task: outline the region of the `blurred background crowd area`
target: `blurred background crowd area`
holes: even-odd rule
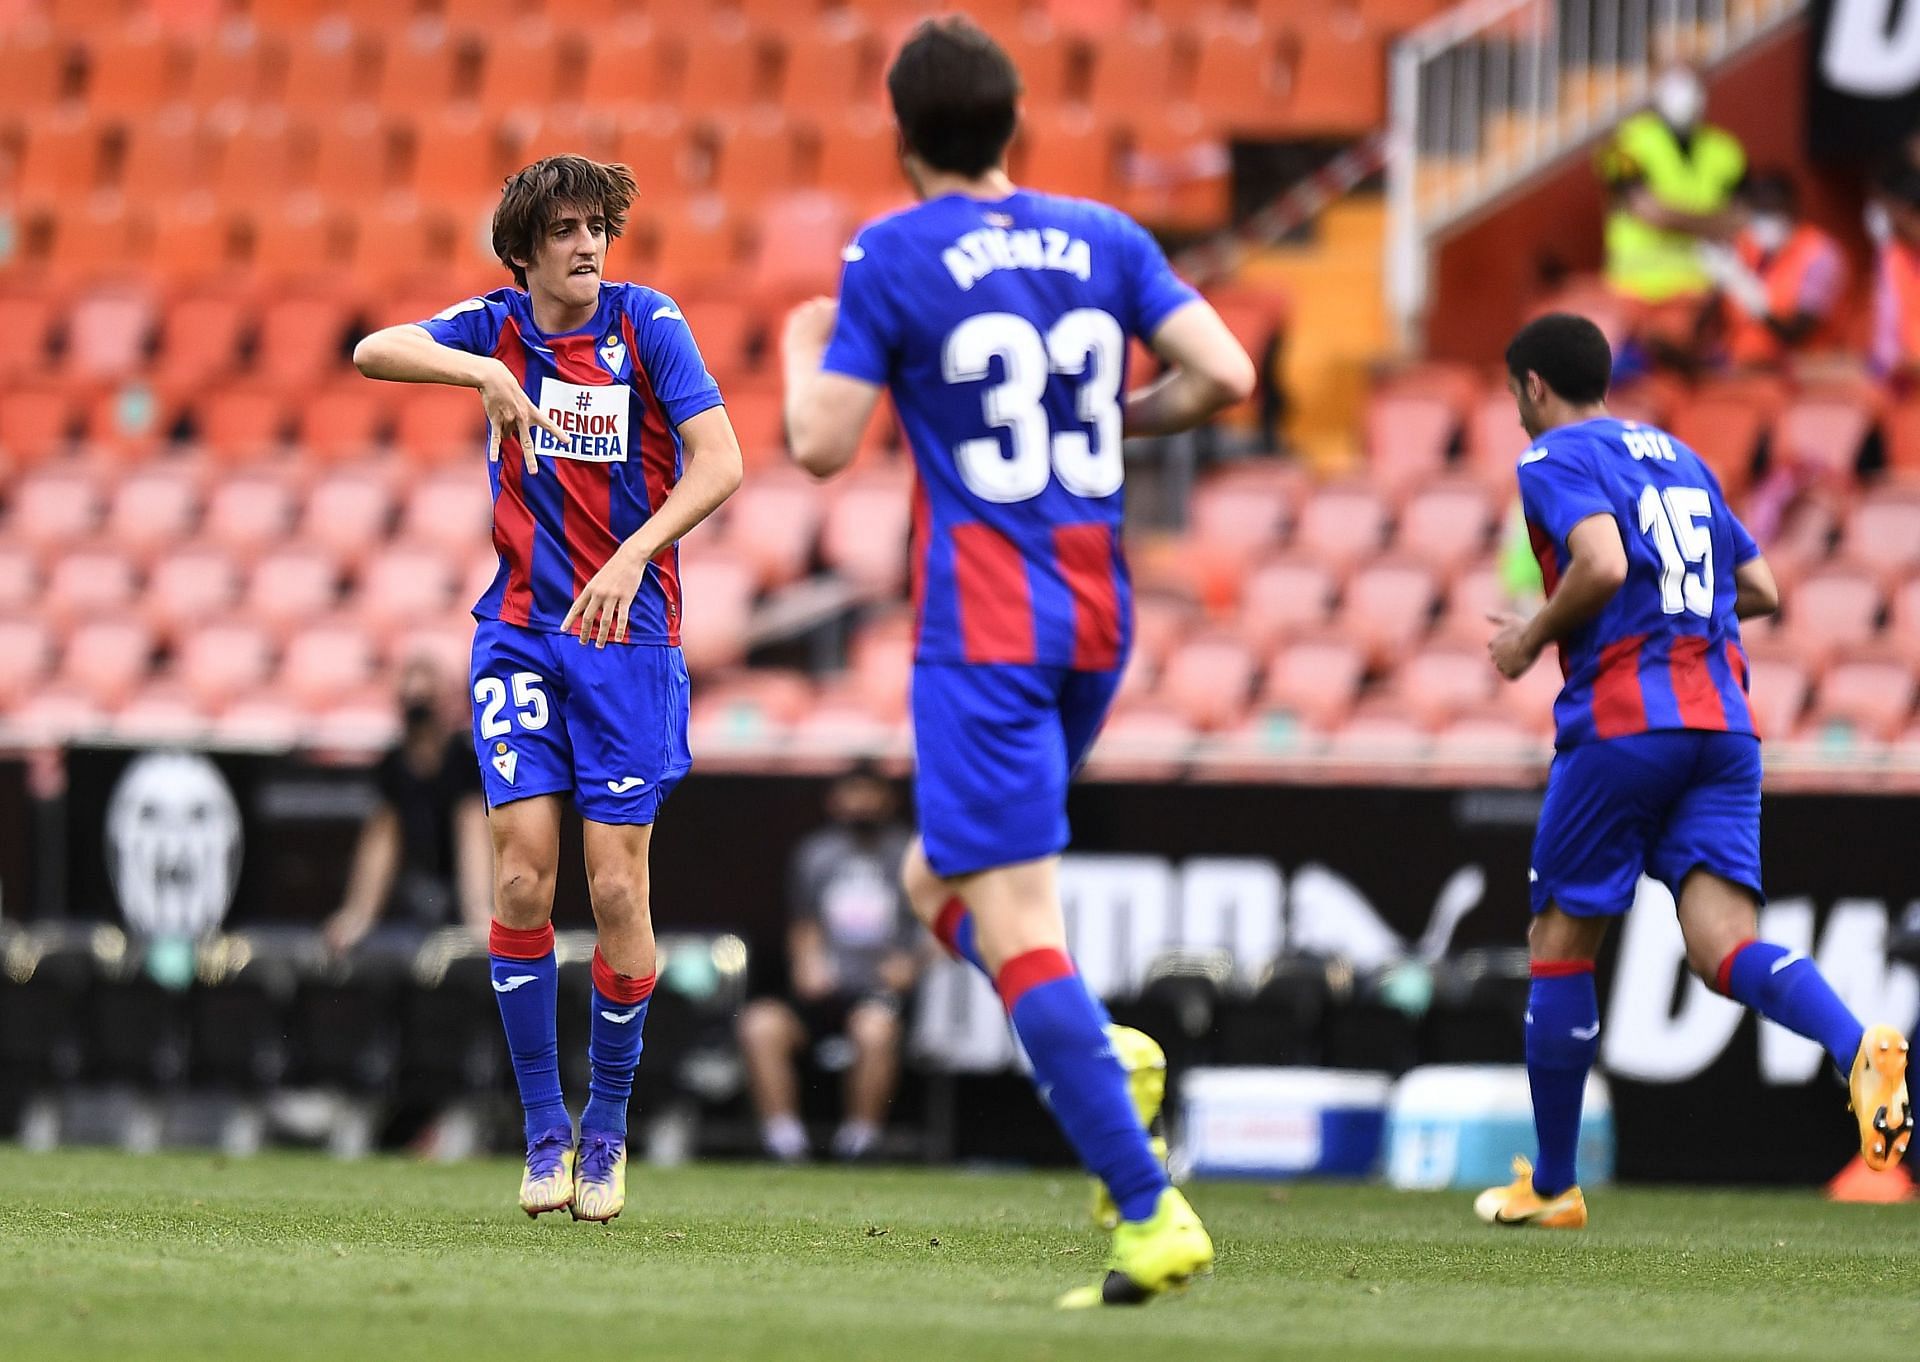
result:
[[[469,605],[493,574],[479,402],[471,393],[365,382],[345,360],[356,336],[507,282],[485,241],[499,180],[533,156],[570,149],[631,163],[643,190],[609,270],[674,293],[723,388],[751,470],[744,489],[683,550],[697,751],[703,763],[764,768],[904,750],[910,461],[883,417],[852,476],[822,490],[784,465],[771,334],[793,301],[834,286],[839,250],[858,221],[904,202],[880,77],[890,48],[925,10],[911,3],[628,3],[611,0],[0,0],[0,731],[17,747],[95,736],[370,752],[398,733],[392,676],[412,652],[433,652],[463,675]],[[1786,583],[1784,616],[1748,631],[1757,704],[1786,778],[1878,783],[1920,773],[1920,409],[1908,392],[1920,355],[1920,194],[1900,143],[1817,157],[1805,16],[1791,0],[1285,0],[985,0],[967,7],[1013,51],[1029,90],[1013,171],[1027,185],[1112,200],[1156,229],[1261,363],[1261,392],[1209,432],[1130,449],[1130,537],[1140,609],[1139,647],[1095,770],[1137,776],[1359,768],[1534,780],[1551,734],[1552,665],[1502,687],[1484,658],[1485,615],[1536,590],[1512,541],[1513,462],[1524,446],[1497,363],[1506,334],[1531,311],[1572,306],[1604,322],[1621,353],[1618,411],[1667,424],[1713,462]]]

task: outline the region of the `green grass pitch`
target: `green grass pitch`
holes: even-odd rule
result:
[[[1055,1292],[1098,1276],[1104,1244],[1084,1220],[1082,1183],[1067,1176],[900,1170],[787,1172],[749,1165],[632,1171],[628,1213],[605,1229],[549,1217],[531,1223],[512,1206],[518,1171],[505,1161],[437,1167],[386,1158],[353,1165],[280,1154],[246,1161],[88,1152],[36,1155],[0,1148],[0,1359],[323,1360],[642,1359],[661,1362],[953,1362],[1289,1359],[1848,1359],[1910,1356],[1920,1319],[1912,1265],[1920,1244],[1920,1206],[1832,1207],[1810,1194],[1602,1189],[1584,1234],[1496,1231],[1473,1222],[1466,1197],[1344,1186],[1201,1185],[1191,1192],[1220,1244],[1219,1271],[1188,1295],[1142,1309],[1059,1315],[1048,1307]]]

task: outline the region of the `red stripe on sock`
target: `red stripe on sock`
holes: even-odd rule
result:
[[[1064,951],[1054,948],[1041,948],[1024,953],[1009,960],[1002,967],[996,979],[996,987],[1006,1009],[1011,1012],[1022,997],[1033,988],[1075,974],[1075,969],[1071,960]]]
[[[956,896],[948,899],[941,907],[932,925],[932,931],[946,951],[957,960],[963,959],[957,945],[957,939],[960,922],[967,910],[962,900]]]
[[[1595,965],[1593,960],[1541,960],[1531,962],[1530,969],[1532,978],[1546,978],[1569,977],[1594,971]]]
[[[490,954],[512,959],[527,960],[540,959],[552,954],[554,949],[554,933],[550,922],[537,929],[522,930],[510,928],[496,920],[491,922],[488,945]]]
[[[1757,943],[1758,938],[1749,938],[1739,943],[1729,951],[1720,963],[1716,972],[1715,985],[1718,992],[1725,996],[1730,996],[1730,978],[1737,956],[1747,948]]]
[[[596,945],[591,962],[591,975],[594,988],[606,999],[625,1004],[635,1004],[648,998],[653,990],[656,978],[655,973],[640,977],[618,973],[606,961]]]

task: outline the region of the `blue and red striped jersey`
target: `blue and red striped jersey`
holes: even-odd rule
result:
[[[1101,204],[1021,191],[996,201],[948,195],[870,223],[846,250],[837,324],[823,363],[826,369],[888,388],[917,465],[914,512],[914,586],[919,661],[1046,665],[1095,670],[1119,666],[1132,640],[1131,592],[1122,549],[1122,415],[1130,337],[1149,338],[1171,313],[1198,296],[1174,274],[1153,238],[1124,215]]]
[[[535,404],[572,437],[565,445],[541,429],[534,432],[540,473],[528,476],[517,436],[503,432],[499,459],[488,467],[494,497],[493,541],[501,563],[495,579],[473,608],[474,616],[557,633],[574,599],[617,548],[658,509],[683,472],[679,425],[723,401],[678,307],[664,294],[632,283],[602,283],[598,311],[584,328],[559,335],[543,335],[534,323],[528,293],[509,287],[456,304],[421,324],[441,345],[503,361]],[[629,643],[678,645],[681,599],[677,543],[655,557],[631,608]]]
[[[1662,430],[1638,423],[1603,417],[1546,432],[1522,457],[1518,471],[1524,512],[1549,596],[1556,589],[1569,560],[1568,535],[1579,522],[1597,514],[1614,517],[1628,553],[1627,580],[1596,618],[1562,642],[1559,651],[1565,683],[1555,706],[1558,748],[1657,730],[1756,731],[1747,696],[1748,668],[1735,609],[1735,569],[1760,553],[1753,539],[1728,507],[1716,476],[1689,447]]]

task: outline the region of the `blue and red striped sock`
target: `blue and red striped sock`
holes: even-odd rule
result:
[[[591,963],[593,985],[588,1052],[590,1064],[590,1095],[581,1119],[581,1130],[625,1136],[627,1129],[627,1112],[643,1044],[643,1030],[656,975],[630,976],[613,970],[596,946]]]
[[[961,899],[956,895],[945,902],[936,917],[931,929],[947,953],[955,959],[973,966],[992,984],[998,985],[994,975],[977,946],[974,918]],[[1111,1024],[1111,1015],[1101,1000],[1089,994],[1103,1027]]]
[[[1585,1083],[1598,1053],[1599,1019],[1592,961],[1533,961],[1532,979],[1525,1022],[1525,1053],[1539,1152],[1533,1172],[1533,1190],[1544,1196],[1555,1196],[1577,1183],[1576,1166]]]
[[[557,1054],[557,969],[554,951],[554,934],[550,924],[531,930],[512,929],[494,920],[489,935],[491,977],[524,1110],[526,1136],[529,1142],[544,1131],[570,1125],[570,1118],[563,1101]]]
[[[1863,1025],[1834,992],[1811,958],[1774,943],[1751,939],[1730,950],[1717,971],[1717,990],[1756,1012],[1802,1036],[1818,1041],[1828,1052],[1843,1075],[1850,1072],[1863,1035]]]
[[[1162,1191],[1169,1185],[1165,1170],[1154,1156],[1131,1103],[1126,1078],[1106,1039],[1103,1016],[1063,950],[1048,948],[1026,952],[1006,962],[995,981],[1014,1028],[1031,1061],[1040,1094],[1085,1166],[1106,1184],[1123,1218],[1134,1222],[1151,1217]]]

